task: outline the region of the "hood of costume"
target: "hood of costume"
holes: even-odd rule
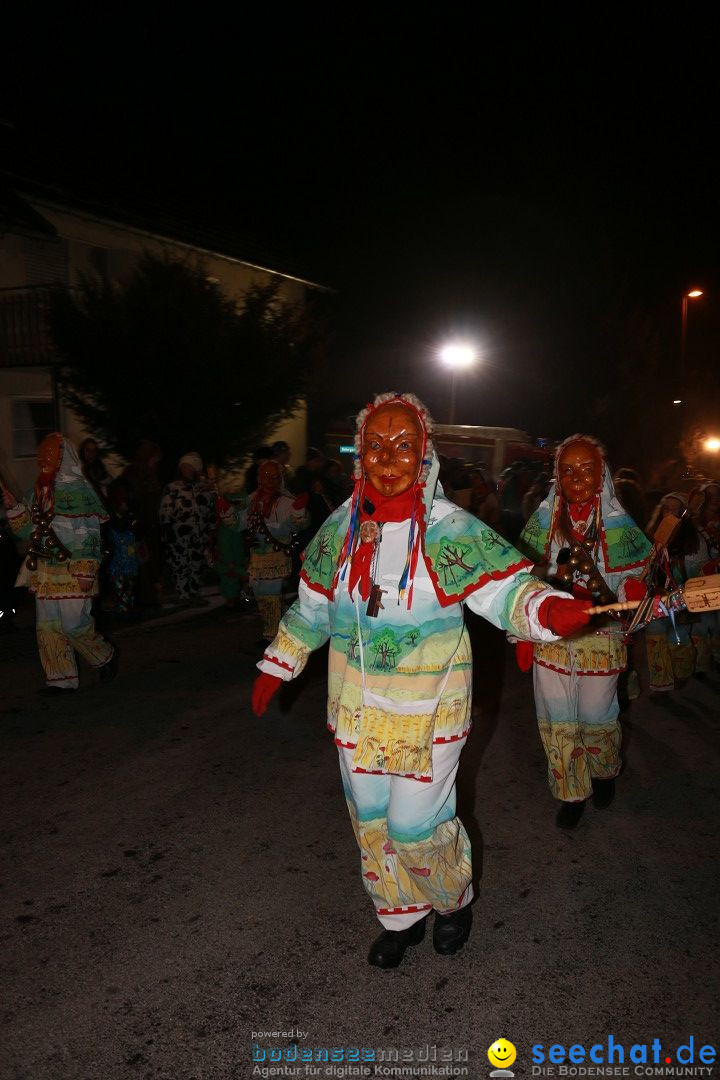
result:
[[[614,574],[635,569],[643,565],[652,549],[652,545],[645,535],[618,500],[608,466],[603,455],[603,478],[600,493],[600,510],[598,523],[599,543],[603,565],[599,568]],[[520,550],[526,553],[534,563],[553,563],[558,548],[569,546],[570,541],[558,536],[558,527],[564,499],[556,477],[552,482],[547,495],[524,527],[519,544]]]
[[[101,522],[108,519],[107,510],[92,484],[84,475],[82,465],[74,446],[63,437],[61,462],[48,488],[49,498],[53,513],[57,516],[76,518],[96,518]]]
[[[358,414],[355,444],[355,483],[352,497],[331,514],[306,550],[301,576],[309,588],[333,600],[339,582],[352,574],[352,560],[361,557],[360,527],[364,521],[410,521],[407,556],[400,580],[400,589],[409,609],[412,604],[413,580],[419,557],[424,560],[439,602],[444,607],[456,604],[491,580],[498,580],[531,566],[532,562],[472,515],[447,500],[439,481],[440,463],[432,444],[432,431],[425,408],[411,396],[387,394]],[[393,497],[380,496],[373,490],[362,470],[362,437],[369,415],[384,405],[393,402],[414,408],[420,420],[424,436],[424,447],[418,479],[408,491]]]

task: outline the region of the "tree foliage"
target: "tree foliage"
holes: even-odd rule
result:
[[[303,393],[317,346],[317,337],[305,315],[280,301],[276,286],[254,286],[238,302],[226,296],[218,285],[208,280],[202,265],[144,254],[131,277],[120,283],[86,277],[77,291],[57,291],[50,302],[50,329],[61,360],[60,384],[64,399],[81,417],[86,427],[107,447],[129,458],[143,437],[161,444],[169,460],[195,448],[209,461],[228,464],[243,457],[265,438],[271,427],[291,414]]]
[[[385,627],[379,635],[373,639],[372,648],[376,655],[374,666],[383,669],[395,666],[397,656],[400,650],[397,640],[394,633],[390,627]]]

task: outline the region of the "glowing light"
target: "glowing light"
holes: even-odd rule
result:
[[[710,437],[705,440],[704,445],[704,449],[709,452],[716,452],[720,450],[720,439],[716,437]]]
[[[453,342],[445,345],[440,351],[440,358],[448,367],[455,368],[465,368],[470,366],[477,361],[477,352],[474,346],[468,343],[460,342]]]
[[[673,403],[674,406],[677,406],[682,404],[682,399],[674,399],[672,403]]]
[[[694,289],[685,294],[690,298],[697,298],[703,295],[703,290],[698,289]]]

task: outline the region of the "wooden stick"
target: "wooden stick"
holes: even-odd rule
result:
[[[681,588],[658,597],[666,605],[675,592],[682,592],[683,605],[690,613],[701,613],[707,611],[720,610],[720,573],[689,579]],[[647,596],[642,600],[638,600],[593,607],[587,609],[588,614],[592,615],[605,613],[613,611],[636,610],[650,600],[654,603],[654,599]],[[644,618],[644,613],[640,613],[640,618]],[[634,629],[631,623],[630,630]]]
[[[643,601],[641,600],[633,600],[635,601],[617,602],[606,605],[592,607],[586,610],[586,614],[593,615],[601,614],[613,611],[619,611],[634,610],[638,608]]]

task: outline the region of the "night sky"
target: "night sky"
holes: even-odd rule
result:
[[[439,419],[446,419],[450,392],[435,351],[451,335],[471,336],[481,348],[482,364],[459,385],[458,421],[524,427],[536,434],[560,436],[585,425],[619,448],[634,445],[626,430],[631,420],[640,445],[679,421],[665,405],[677,392],[681,294],[696,284],[708,293],[691,311],[683,395],[695,394],[692,419],[711,426],[720,406],[716,359],[720,337],[719,211],[715,155],[717,105],[708,33],[701,16],[688,28],[602,23],[535,22],[499,27],[481,16],[416,21],[409,7],[393,26],[382,12],[347,13],[341,26],[316,13],[290,25],[279,9],[261,20],[241,11],[225,26],[217,8],[194,11],[194,23],[171,24],[169,11],[134,23],[99,21],[90,7],[74,6],[19,35],[3,76],[0,140],[7,169],[161,221],[168,217],[227,236],[256,257],[333,287],[330,352],[333,372],[343,371],[318,407],[349,413],[376,390],[406,387],[424,396]]]

